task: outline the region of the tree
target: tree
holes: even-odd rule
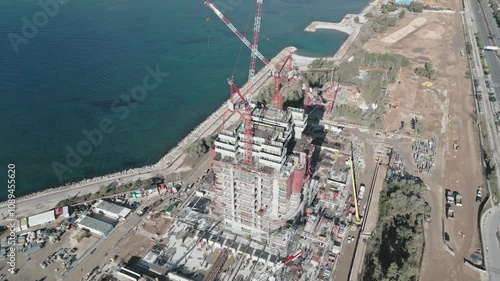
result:
[[[424,9],[424,5],[421,3],[414,1],[407,6],[407,7],[410,12],[421,13],[422,13]]]
[[[425,190],[422,185],[409,180],[389,181],[380,194],[379,209],[379,217],[377,227],[375,231],[368,241],[367,254],[365,258],[365,268],[363,274],[363,281],[377,281],[418,280],[420,266],[423,229],[422,224],[423,219],[430,214],[430,207],[423,197]]]
[[[494,102],[498,101],[497,100],[495,96],[494,95],[490,95],[489,97],[489,101]]]
[[[431,62],[426,62],[424,65],[424,67],[417,67],[415,70],[415,74],[431,79],[433,78],[433,77],[436,72]]]
[[[204,154],[208,152],[209,148],[203,139],[199,139],[193,143],[190,147],[188,152],[188,156],[190,159],[194,159],[198,158]]]
[[[403,19],[405,16],[405,10],[401,10],[401,11],[398,16],[399,16],[400,19]]]

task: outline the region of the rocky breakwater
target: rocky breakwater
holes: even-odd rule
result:
[[[83,194],[91,192],[97,192],[101,186],[117,180],[129,181],[131,177],[141,177],[148,178],[157,172],[171,167],[175,162],[178,167],[183,160],[181,157],[193,142],[199,139],[210,135],[216,132],[222,122],[222,116],[227,110],[227,100],[219,108],[193,130],[155,164],[126,170],[106,175],[86,179],[76,182],[68,183],[62,186],[46,189],[42,191],[31,193],[16,199],[18,209],[24,201],[23,207],[29,207],[29,201],[43,197],[49,199],[50,197],[50,202],[44,202],[45,204],[50,203],[56,203],[78,193]],[[256,93],[260,87],[271,77],[270,71],[274,64],[280,62],[291,52],[297,51],[295,47],[287,47],[272,59],[270,63],[260,70],[255,76],[253,89]],[[244,94],[249,90],[250,84],[247,82],[240,90]],[[0,203],[0,209],[5,209],[7,206],[7,200]],[[231,118],[231,115],[226,118]]]

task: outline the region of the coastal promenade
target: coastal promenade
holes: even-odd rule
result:
[[[54,207],[60,201],[69,198],[99,191],[100,187],[108,185],[114,182],[125,183],[139,179],[146,179],[158,175],[167,175],[173,173],[183,165],[186,150],[198,139],[213,135],[222,126],[222,118],[227,110],[227,100],[213,113],[193,130],[155,164],[88,179],[58,187],[47,189],[43,191],[32,193],[16,199],[16,217],[21,217],[35,214]],[[271,70],[274,65],[280,62],[291,52],[297,51],[295,47],[287,47],[281,51],[272,59],[270,63],[261,69],[255,76],[254,81],[253,92],[257,93],[259,89],[269,81],[271,81]],[[239,120],[239,115],[229,112],[224,116],[227,126]],[[4,222],[3,215],[7,215],[7,202],[0,202],[0,222]],[[251,84],[247,82],[244,86],[240,88],[241,92],[247,94]]]

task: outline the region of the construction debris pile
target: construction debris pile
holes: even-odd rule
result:
[[[398,181],[405,178],[407,173],[406,172],[403,162],[403,156],[397,152],[393,151],[388,167],[386,179],[387,182],[396,181]]]
[[[417,139],[412,146],[413,157],[417,167],[416,172],[420,174],[424,174],[431,175],[431,169],[434,164],[434,159],[436,152],[436,147],[434,139],[428,140]]]

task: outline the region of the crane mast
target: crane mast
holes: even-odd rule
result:
[[[211,9],[225,24],[252,52],[253,53],[266,65],[270,63],[269,62],[257,49],[254,50],[251,43],[244,37],[228,19],[216,8],[214,4],[208,1],[205,1],[205,5]],[[260,27],[260,23],[259,21],[259,25]]]
[[[256,10],[254,22],[253,39],[251,47],[252,47],[251,52],[251,57],[250,61],[248,81],[251,83],[250,86],[250,95],[253,94],[253,83],[255,73],[256,57],[256,53],[258,50],[258,44],[260,32],[262,9],[263,0],[257,0],[256,5]]]
[[[243,119],[244,131],[244,163],[248,165],[252,165],[252,140],[253,136],[251,114],[252,110],[249,104],[246,99],[242,96],[240,91],[234,83],[233,79],[227,79],[230,86],[231,96],[238,95],[242,101],[243,105],[243,110],[239,109],[240,106],[236,109]]]
[[[291,52],[286,58],[279,70],[273,75],[274,83],[273,99],[271,105],[274,108],[282,110],[282,94],[280,90],[280,84],[281,76],[283,71],[288,61],[289,63],[289,67],[288,71],[290,72],[292,67],[292,58],[293,52]]]

